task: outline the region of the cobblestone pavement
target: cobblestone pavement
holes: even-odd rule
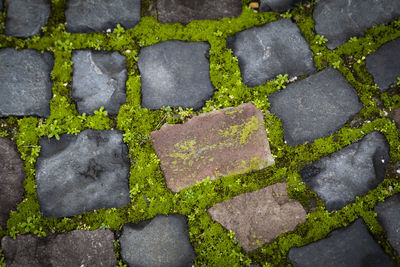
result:
[[[400,266],[400,63],[400,2],[396,0],[262,0],[258,1],[244,0],[126,0],[114,1],[92,0],[0,0],[0,266],[368,266]]]

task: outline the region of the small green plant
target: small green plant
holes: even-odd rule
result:
[[[277,87],[278,89],[285,88],[286,88],[286,86],[285,84],[289,83],[288,82],[288,74],[283,75],[279,74],[275,80],[274,83]]]
[[[400,86],[400,77],[397,77],[397,81],[396,85],[399,86]]]
[[[18,222],[17,227],[13,226],[10,231],[10,236],[12,236],[14,240],[15,238],[16,240],[16,235],[22,233],[32,233],[38,236],[38,237],[42,237],[46,236],[46,234],[43,230],[41,226],[39,226],[40,222],[40,218],[39,218],[34,215],[33,216],[29,216],[25,222],[19,223]]]
[[[123,34],[124,34],[125,30],[120,24],[117,24],[117,26],[114,30],[113,32],[118,35],[116,36],[119,37]]]
[[[326,38],[322,35],[316,35],[314,39],[314,43],[315,43],[319,45],[322,45],[324,44],[329,40]]]
[[[336,69],[338,69],[340,66],[340,62],[341,64],[340,60],[338,61],[336,61],[332,63],[333,67]]]
[[[292,16],[292,14],[288,11],[283,14],[282,15],[283,18],[291,18]]]

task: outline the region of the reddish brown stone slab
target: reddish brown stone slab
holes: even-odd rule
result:
[[[160,130],[152,132],[151,135],[156,152],[160,159],[168,188],[175,192],[193,185],[197,182],[208,177],[213,180],[227,175],[241,173],[252,170],[262,169],[274,163],[270,150],[264,125],[262,112],[251,103],[247,103],[234,108],[228,108],[203,114],[195,117],[183,124],[173,125],[164,125]]]
[[[394,120],[398,128],[400,129],[400,108],[397,108],[394,112]]]
[[[306,212],[300,203],[296,200],[289,199],[287,191],[286,183],[278,183],[259,190],[254,192],[242,194],[222,203],[218,203],[213,207],[208,210],[213,220],[219,222],[223,227],[236,233],[238,241],[246,252],[253,250],[272,240],[281,234],[285,232],[294,230],[299,223],[305,222],[306,218]]]

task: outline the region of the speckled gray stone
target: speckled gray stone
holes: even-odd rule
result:
[[[308,266],[312,267],[316,266],[335,267],[339,266],[344,267],[384,266],[395,266],[394,262],[390,258],[373,238],[370,234],[365,224],[361,219],[357,219],[354,223],[344,228],[332,231],[326,238],[299,248],[294,247],[289,250],[288,257],[293,266],[299,266],[303,267]]]
[[[143,221],[137,224],[127,224],[123,227],[123,231],[120,240],[122,260],[130,266],[141,267],[149,266],[158,267],[179,267],[192,266],[195,256],[195,254],[189,240],[189,234],[185,217],[181,215],[172,215],[166,216],[162,215],[158,215],[151,220]]]
[[[45,217],[66,217],[103,208],[120,208],[130,202],[128,181],[129,175],[129,166],[128,149],[119,131],[108,131],[86,130],[76,135],[61,135],[60,140],[44,138],[39,141],[41,149],[36,166],[36,173],[37,191],[40,208]]]
[[[180,107],[198,109],[202,107],[206,101],[212,97],[214,89],[210,79],[210,70],[209,61],[207,57],[210,47],[209,43],[201,42],[187,42],[171,40],[143,48],[139,51],[138,64],[141,76],[142,106],[149,109],[159,109],[163,106]]]
[[[383,23],[388,23],[400,15],[400,1],[396,0],[323,0],[316,4],[313,15],[315,23],[315,29],[318,35],[322,35],[328,39],[328,41],[325,45],[330,49],[333,49],[345,43],[353,36],[359,37],[365,34],[365,30],[375,25],[379,25]]]
[[[50,75],[54,64],[54,56],[48,52],[43,53],[33,50],[24,50],[18,51],[11,48],[4,48],[0,50],[0,117],[13,115],[18,116],[35,116],[48,117],[50,114],[50,100],[52,96],[52,83]]]
[[[337,210],[354,201],[355,197],[365,195],[368,191],[377,187],[379,183],[383,181],[385,174],[385,168],[390,159],[389,154],[389,145],[385,137],[380,133],[375,131],[367,135],[360,141],[352,144],[319,160],[311,165],[306,167],[299,172],[306,185],[310,187],[325,203],[328,211]]]
[[[393,41],[387,43],[383,45],[374,53],[366,57],[366,66],[368,71],[373,75],[374,81],[379,87],[382,92],[387,90],[390,86],[397,83],[397,77],[400,77],[400,64],[398,64],[400,61],[400,38],[398,38]]]
[[[126,99],[126,95],[125,84],[127,79],[126,60],[119,52],[95,52],[88,50],[77,50],[72,52],[73,69],[72,90],[72,98],[77,104],[77,109],[79,113],[83,113],[92,114],[102,106],[107,110],[109,115],[113,115],[118,114],[121,105],[125,103]]]
[[[10,35],[25,38],[33,36],[41,32],[41,28],[46,26],[47,21],[50,15],[51,5],[51,0],[11,0],[13,1],[8,1],[7,18],[5,26],[5,35]]]
[[[65,16],[66,18],[66,30],[73,33],[85,32],[83,33],[99,32],[114,28],[119,24],[126,29],[133,28],[138,24],[141,16],[141,0],[124,0],[114,1],[92,0],[68,0],[66,4]]]
[[[286,11],[295,7],[297,3],[306,2],[308,1],[302,0],[260,0],[260,11],[263,12],[273,11],[280,12]]]
[[[332,68],[328,68],[305,79],[289,85],[285,88],[269,96],[269,100],[271,104],[271,111],[277,115],[282,121],[284,133],[284,137],[288,145],[294,146],[307,142],[311,142],[318,138],[328,136],[336,131],[357,114],[361,110],[362,105],[354,89],[338,71]]]
[[[308,44],[297,26],[289,19],[278,20],[259,27],[255,27],[242,31],[227,39],[227,47],[233,50],[233,53],[238,59],[241,72],[245,85],[251,87],[257,86],[263,84],[268,80],[275,78],[279,74],[287,74],[291,77],[310,74],[316,71],[311,51]]]

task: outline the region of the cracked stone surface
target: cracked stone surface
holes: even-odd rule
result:
[[[242,194],[222,203],[218,203],[213,207],[208,210],[213,220],[219,222],[223,227],[236,233],[236,237],[246,252],[248,252],[262,246],[263,244],[271,241],[284,232],[294,230],[298,224],[306,221],[306,213],[303,207],[298,201],[290,199],[288,195],[286,183],[278,183],[253,192]]]
[[[99,32],[115,28],[119,24],[126,29],[134,28],[138,24],[141,17],[141,0],[125,0],[113,1],[93,0],[89,1],[85,0],[68,0],[66,4],[65,16],[66,18],[66,30],[73,33],[84,33]]]
[[[126,58],[118,52],[95,52],[88,50],[77,50],[72,53],[73,68],[72,93],[73,100],[77,102],[77,109],[79,113],[94,114],[94,110],[98,110],[102,105],[109,115],[113,115],[118,114],[121,105],[125,103],[126,99],[126,95],[125,84],[127,79],[126,62]]]
[[[300,174],[305,184],[311,188],[325,203],[328,211],[337,210],[354,201],[355,197],[365,195],[368,191],[377,187],[379,183],[383,181],[385,174],[385,169],[387,164],[390,160],[389,153],[389,145],[384,135],[376,131],[365,136],[361,141],[352,144],[317,161],[301,170]]]
[[[267,167],[274,163],[270,150],[264,125],[262,112],[251,103],[247,103],[234,108],[228,108],[203,114],[190,119],[185,124],[165,125],[159,130],[152,132],[151,136],[155,150],[161,162],[161,168],[164,174],[168,188],[175,192],[187,187],[191,186],[208,177],[212,180],[235,173],[242,173]]]
[[[212,97],[214,89],[210,79],[210,64],[207,58],[210,48],[210,44],[203,42],[187,42],[172,40],[141,48],[138,58],[138,65],[141,76],[142,106],[149,109],[159,109],[164,106],[178,107],[198,109],[202,107],[206,101]]]
[[[158,0],[157,3],[158,19],[160,23],[173,23],[178,22],[186,24],[193,20],[218,20],[227,17],[236,17],[240,15],[242,11],[242,5],[240,0],[220,0],[216,1],[198,0]]]
[[[25,178],[24,168],[24,164],[17,151],[16,145],[6,138],[4,137],[0,137],[0,204],[0,225],[4,230],[6,227],[6,223],[8,219],[11,210],[15,210],[18,204],[22,201],[24,192],[24,187],[23,183]]]
[[[284,19],[260,26],[251,28],[240,32],[227,39],[227,47],[233,50],[233,54],[238,58],[239,65],[244,83],[247,86],[252,87],[260,85],[280,74],[287,74],[291,77],[310,74],[316,71],[311,51],[308,44],[297,26],[289,19]]]
[[[321,1],[315,5],[313,16],[315,23],[315,29],[318,35],[322,35],[329,40],[325,44],[329,49],[333,49],[345,43],[352,37],[359,37],[365,35],[365,30],[375,25],[379,25],[383,23],[387,23],[399,16],[400,16],[400,1],[396,0],[333,0],[327,0]]]
[[[43,53],[33,50],[22,50],[18,51],[11,48],[2,48],[0,51],[0,117],[13,115],[18,116],[33,116],[48,117],[50,114],[50,106],[49,102],[52,96],[52,83],[50,75],[54,64],[54,58],[52,54],[48,52]]]
[[[169,267],[192,266],[195,257],[195,253],[189,240],[189,233],[185,217],[180,214],[167,216],[158,215],[152,219],[135,224],[131,223],[124,225],[122,234],[119,239],[121,247],[121,255],[123,260],[130,266],[135,266],[142,267],[146,266],[163,267]]]
[[[41,210],[45,217],[66,217],[103,208],[120,208],[130,202],[128,181],[129,175],[129,166],[128,149],[123,140],[122,133],[118,131],[85,130],[77,135],[61,135],[60,140],[43,138],[39,142],[41,149],[36,166],[36,177],[38,198]]]
[[[338,71],[332,68],[328,68],[313,75],[303,80],[290,84],[284,89],[270,95],[269,100],[271,104],[270,110],[278,116],[282,122],[284,133],[284,138],[289,146],[294,146],[308,142],[313,142],[315,139],[327,136],[335,132],[356,115],[361,110],[362,105],[355,90]]]
[[[380,91],[385,91],[392,85],[397,84],[397,77],[400,77],[400,66],[398,63],[400,60],[400,38],[398,38],[393,41],[386,43],[379,48],[376,52],[366,57],[366,66],[368,71],[373,75],[374,81],[379,87]]]
[[[50,15],[51,5],[51,0],[11,0],[13,1],[8,1],[7,18],[5,26],[5,35],[10,35],[18,37],[25,38],[33,36],[41,32],[41,28],[46,26],[47,21]]]
[[[303,0],[260,0],[260,11],[263,12],[273,11],[277,12],[281,12],[286,11],[295,7],[296,7],[297,4],[303,2],[307,2]]]
[[[332,231],[327,237],[311,244],[298,248],[291,248],[289,251],[288,257],[293,266],[321,266],[322,262],[324,266],[331,267],[342,266],[348,267],[359,266],[395,266],[389,255],[386,254],[382,248],[374,239],[370,234],[363,220],[358,218],[354,223],[344,228]]]
[[[76,230],[69,232],[58,234],[51,234],[43,238],[39,238],[35,235],[30,234],[26,235],[17,235],[14,241],[11,236],[6,236],[2,239],[1,244],[5,259],[6,266],[29,266],[33,267],[46,266],[63,266],[67,267],[74,266],[117,266],[117,261],[115,256],[113,240],[115,235],[109,230],[104,230],[100,229],[94,231]]]

